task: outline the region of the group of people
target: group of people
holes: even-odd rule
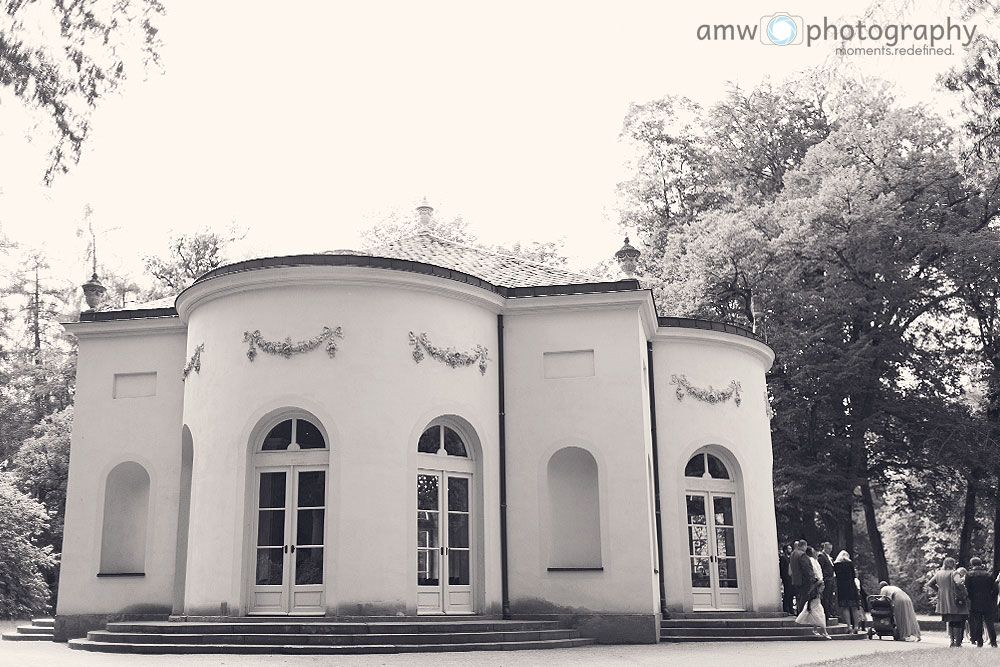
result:
[[[816,550],[804,540],[798,540],[793,544],[784,544],[779,553],[779,566],[783,587],[783,611],[796,617],[796,622],[806,625],[813,625],[813,633],[831,639],[827,629],[827,618],[842,620],[853,634],[866,629],[867,596],[850,555],[846,550],[840,551],[836,558],[832,558],[833,544],[825,541]],[[881,581],[880,594],[891,598],[896,622],[896,639],[920,639],[920,631],[911,599],[904,591]]]
[[[970,641],[980,648],[984,645],[983,636],[984,626],[992,647],[998,647],[995,625],[998,617],[998,598],[1000,594],[1000,575],[995,577],[988,573],[981,559],[975,556],[968,561],[970,568],[956,567],[956,560],[950,556],[943,560],[942,568],[936,572],[927,583],[928,590],[937,595],[936,611],[947,624],[952,647],[961,647],[964,639],[966,622],[968,622]]]

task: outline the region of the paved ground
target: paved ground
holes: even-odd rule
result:
[[[704,643],[700,644],[667,644],[636,646],[597,646],[581,648],[534,651],[409,654],[337,657],[323,656],[223,656],[201,655],[179,656],[135,656],[93,653],[71,650],[66,645],[48,642],[0,642],[0,667],[205,667],[209,666],[248,667],[280,666],[293,667],[342,665],[364,667],[451,667],[477,665],[501,667],[575,667],[581,665],[598,667],[653,666],[713,667],[728,666],[794,667],[824,661],[882,652],[916,651],[947,646],[945,633],[928,632],[921,643],[877,641]],[[0,621],[0,630],[7,631],[15,624]]]

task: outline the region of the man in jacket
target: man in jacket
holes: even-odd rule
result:
[[[787,614],[795,615],[793,602],[795,591],[793,584],[790,568],[790,556],[793,551],[792,544],[784,544],[779,551],[779,573],[782,584],[782,605],[783,611]]]
[[[835,584],[835,573],[832,560],[830,555],[833,548],[832,543],[826,541],[821,544],[821,548],[817,555],[817,559],[820,565],[823,576],[824,588],[822,598],[822,602],[825,612],[828,617],[837,617],[838,615],[834,600]]]
[[[983,647],[983,628],[985,624],[991,647],[997,648],[995,622],[997,618],[997,607],[998,585],[996,580],[987,573],[981,559],[974,556],[970,561],[970,570],[965,580],[965,584],[969,597],[969,624],[971,641],[979,647]]]
[[[796,613],[801,614],[811,597],[814,584],[818,581],[810,559],[805,552],[808,543],[804,540],[799,540],[794,543],[794,549],[790,557],[790,572],[796,593]]]

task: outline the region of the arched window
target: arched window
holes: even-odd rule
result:
[[[433,425],[424,431],[418,442],[418,453],[439,454],[468,458],[468,452],[462,438],[453,429],[443,425]]]
[[[105,487],[100,574],[144,574],[150,479],[146,469],[136,462],[129,461],[118,464],[108,475]]]
[[[319,428],[309,421],[299,418],[292,418],[280,422],[269,431],[263,440],[261,451],[294,451],[312,449],[326,449],[326,443],[323,435]]]
[[[598,467],[594,458],[587,450],[577,447],[566,447],[553,454],[547,465],[551,535],[549,561],[550,568],[601,568],[602,561]]]
[[[712,479],[727,480],[731,479],[728,469],[722,461],[716,456],[709,453],[702,452],[694,455],[688,462],[685,468],[684,477],[690,477]]]

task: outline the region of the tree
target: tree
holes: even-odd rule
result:
[[[12,460],[12,472],[19,490],[43,505],[48,517],[48,525],[38,533],[36,543],[51,548],[53,553],[60,554],[62,550],[66,495],[69,468],[73,407],[69,406],[50,415],[34,427],[32,436],[24,441]],[[58,592],[58,566],[42,570],[54,602]]]
[[[632,178],[617,185],[622,203],[622,224],[637,230],[648,250],[648,256],[660,256],[669,234],[698,212],[717,205],[721,196],[714,186],[709,148],[700,119],[703,111],[699,105],[684,97],[669,96],[643,104],[632,104],[625,118],[620,138],[633,150],[635,156],[631,164]]]
[[[26,106],[37,110],[52,122],[54,138],[43,182],[50,184],[57,174],[66,172],[81,159],[83,145],[89,135],[93,111],[101,100],[117,90],[133,68],[131,54],[135,53],[144,65],[158,61],[159,42],[156,22],[166,11],[159,0],[128,0],[120,2],[102,2],[98,0],[59,1],[49,5],[28,0],[8,0],[1,10],[8,20],[0,22],[0,85],[9,90]]]
[[[19,489],[44,505],[52,523],[43,535],[56,552],[61,552],[62,535],[68,474],[73,413],[71,405],[46,417],[34,427],[32,437],[26,439],[12,460],[12,469]]]
[[[967,50],[963,62],[941,77],[941,83],[960,97],[964,116],[963,128],[967,142],[963,164],[968,186],[974,195],[969,201],[977,222],[972,233],[964,237],[960,259],[951,265],[950,270],[960,287],[965,316],[971,324],[971,334],[984,365],[983,380],[985,387],[983,406],[987,427],[993,438],[993,451],[997,450],[996,439],[1000,437],[1000,276],[995,269],[1000,263],[1000,43],[982,33]],[[995,456],[996,461],[991,472],[995,482],[993,528],[993,570],[1000,570],[1000,456]],[[970,482],[965,516],[975,516],[975,485]],[[975,482],[981,482],[987,472],[977,466]],[[987,3],[973,3],[975,11],[985,11]]]
[[[735,185],[738,200],[750,203],[759,203],[772,200],[783,189],[785,173],[801,164],[809,148],[823,141],[830,132],[829,122],[820,97],[808,93],[808,89],[788,85],[776,88],[766,81],[748,93],[733,85],[726,97],[712,108],[709,118],[709,141],[714,150],[714,162],[720,178],[725,182]]]
[[[17,489],[10,473],[0,471],[0,543],[3,547],[0,551],[0,618],[21,618],[41,613],[46,609],[49,591],[43,575],[44,571],[54,566],[55,560],[50,546],[39,546],[38,537],[47,527],[48,518],[42,505]]]
[[[566,268],[568,261],[563,254],[564,241],[523,243],[519,241],[511,244],[491,246],[477,242],[477,238],[467,222],[460,215],[448,220],[432,215],[424,219],[416,215],[406,216],[396,210],[386,215],[378,222],[361,232],[362,247],[365,251],[377,253],[379,249],[420,232],[425,232],[443,240],[450,241],[494,253],[509,255],[530,261],[558,268]]]
[[[430,215],[428,219],[423,220],[418,216],[411,213],[404,213],[398,210],[393,210],[379,216],[377,221],[361,232],[362,248],[366,250],[373,250],[422,231],[427,232],[439,238],[467,245],[476,245],[477,239],[467,223],[460,214],[449,219],[443,216]]]
[[[230,245],[244,236],[234,229],[224,234],[206,229],[193,234],[183,234],[172,237],[170,241],[170,253],[166,256],[145,256],[146,269],[157,282],[155,286],[148,296],[153,299],[176,295],[202,275],[228,262],[227,251]]]
[[[705,198],[668,222],[646,217],[647,276],[671,314],[697,315],[759,327],[761,314],[776,358],[770,381],[776,415],[772,422],[778,521],[786,535],[833,538],[849,550],[854,550],[854,505],[864,509],[867,540],[879,578],[890,577],[877,518],[886,480],[919,465],[930,468],[922,437],[937,414],[952,413],[955,424],[967,424],[970,413],[956,402],[957,368],[938,363],[928,347],[934,343],[928,323],[953,316],[957,287],[943,268],[954,253],[953,240],[974,225],[964,180],[952,156],[953,138],[942,122],[918,109],[899,108],[882,89],[869,90],[846,82],[835,98],[821,102],[804,93],[763,89],[758,96],[731,93],[727,101],[712,108],[699,152],[713,157],[703,191],[726,194]],[[964,473],[965,452],[955,451],[953,470]],[[674,184],[682,174],[668,174],[661,182]],[[796,100],[790,113],[777,99]],[[654,160],[653,173],[665,162]]]

